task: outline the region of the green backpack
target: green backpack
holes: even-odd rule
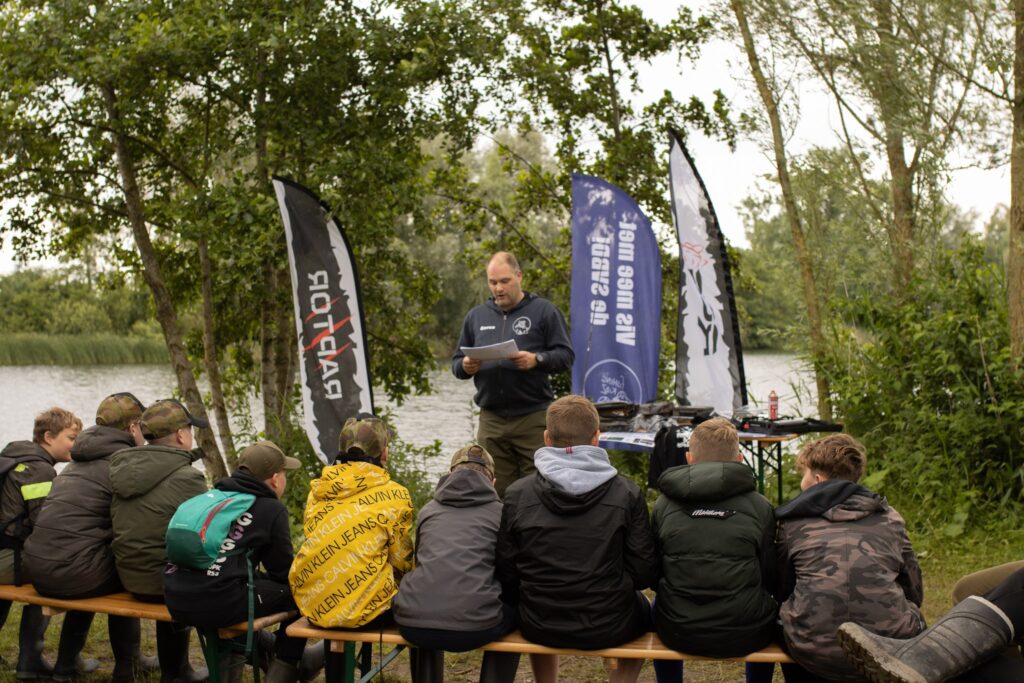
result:
[[[227,555],[234,554],[235,547],[233,541],[228,536],[234,523],[252,506],[256,496],[247,493],[229,492],[214,489],[189,499],[181,504],[169,522],[166,533],[166,548],[168,560],[179,566],[196,570],[204,570],[210,568],[222,554]]]

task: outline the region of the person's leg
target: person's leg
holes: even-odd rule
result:
[[[68,681],[78,673],[89,673],[98,667],[98,660],[88,660],[80,661],[80,654],[87,641],[89,631],[95,615],[93,612],[70,611],[65,614],[60,637],[57,659],[53,671],[53,681]]]
[[[958,580],[952,591],[953,605],[958,604],[971,595],[984,595],[995,588],[1002,582],[1015,572],[1024,568],[1024,560],[1022,560],[992,567],[966,575]]]
[[[1024,639],[1024,566],[1008,576],[1004,580],[991,590],[984,594],[984,597],[999,608],[1009,620],[1013,627],[1016,640]]]
[[[544,446],[543,435],[546,425],[546,411],[541,410],[510,420],[510,427],[506,440],[514,454],[516,469],[516,478],[522,478],[536,471],[534,460],[534,456],[537,450]]]
[[[505,489],[517,479],[518,472],[515,453],[509,449],[506,437],[507,420],[487,410],[481,408],[476,442],[491,454],[495,462],[495,487],[499,497],[503,497]]]
[[[554,655],[530,654],[529,659],[536,683],[557,683],[559,667],[559,655]]]
[[[189,658],[189,645],[192,627],[172,622],[157,622],[157,649],[161,670],[161,683],[187,683],[204,679],[208,676],[205,667],[197,670],[192,668]]]
[[[126,683],[134,680],[137,662],[140,658],[141,625],[138,619],[113,615],[108,615],[107,621],[109,638],[114,660],[112,679],[115,683]]]
[[[442,683],[444,679],[444,650],[431,650],[414,647],[409,649],[411,679],[413,683]]]
[[[781,667],[784,679],[787,683],[829,683],[797,664],[791,663],[787,664],[781,664]]]
[[[19,628],[19,653],[17,667],[17,678],[29,680],[41,677],[50,677],[52,673],[52,667],[42,659],[45,631],[50,619],[43,616],[41,607],[37,605],[24,605],[22,612],[21,622]]]
[[[745,666],[745,677],[746,683],[771,683],[774,675],[775,663],[752,663],[748,662]]]
[[[521,654],[502,652],[486,651],[483,656],[479,679],[480,683],[513,683],[516,678]]]
[[[8,600],[0,600],[0,630],[5,625],[8,616],[12,605],[12,602]]]

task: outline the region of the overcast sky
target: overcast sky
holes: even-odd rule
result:
[[[733,245],[748,246],[738,211],[743,200],[755,192],[759,182],[763,188],[771,187],[762,178],[773,173],[774,163],[751,140],[740,140],[735,151],[730,151],[725,143],[707,138],[696,131],[690,131],[688,146],[710,195],[723,230]],[[642,68],[640,106],[656,99],[665,88],[671,90],[680,101],[696,94],[710,104],[714,89],[721,89],[732,104],[735,114],[751,106],[752,85],[748,79],[745,59],[737,47],[721,40],[715,40],[703,49],[701,58],[696,65],[685,62],[679,65],[673,57],[664,57]],[[981,220],[986,219],[998,204],[1009,204],[1009,177],[1008,166],[990,171],[970,169],[956,172],[949,187],[948,198],[965,209],[975,210]],[[833,126],[836,118],[830,100],[808,86],[801,94],[801,121],[790,143],[790,152],[794,154],[815,145],[835,145],[839,143]],[[662,0],[633,0],[648,16],[661,22],[669,21],[676,14],[679,3]],[[15,267],[9,241],[5,239],[0,254],[0,273],[10,272]],[[695,0],[687,0],[687,4],[698,9],[708,3]],[[666,194],[669,188],[666,170]]]

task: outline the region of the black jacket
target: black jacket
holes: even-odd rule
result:
[[[572,367],[574,354],[564,318],[559,310],[547,300],[529,293],[524,293],[524,299],[507,314],[491,300],[472,309],[465,318],[457,347],[452,359],[453,374],[460,379],[469,379],[462,365],[464,354],[460,348],[490,345],[514,339],[520,351],[543,352],[543,362],[533,369],[526,371],[520,370],[509,360],[484,362],[478,372],[472,376],[477,390],[475,397],[476,405],[505,417],[523,415],[546,409],[554,396],[548,375],[566,371]]]
[[[667,469],[658,482],[662,493],[653,509],[652,524],[658,546],[662,574],[657,589],[655,626],[663,642],[674,649],[696,655],[716,657],[739,657],[767,646],[777,638],[776,620],[778,607],[771,594],[775,586],[774,514],[770,502],[757,492],[754,474],[746,464],[738,462],[704,462]]]
[[[519,583],[519,611],[521,632],[527,639],[547,646],[587,649],[611,648],[646,632],[648,619],[638,607],[638,591],[652,586],[657,578],[657,560],[644,496],[638,486],[618,475],[585,494],[573,495],[556,488],[538,472],[515,482],[506,490],[498,546],[498,577],[505,583]]]
[[[251,493],[257,497],[248,511],[252,519],[248,525],[234,524],[233,533],[241,533],[235,544],[242,551],[229,556],[221,565],[220,571],[187,569],[169,563],[164,574],[164,591],[167,607],[177,622],[203,627],[222,627],[246,621],[248,614],[248,604],[246,551],[250,549],[255,578],[269,579],[287,586],[289,570],[293,557],[287,510],[265,483],[242,469],[214,484],[221,491]]]
[[[136,445],[128,432],[110,427],[97,425],[84,430],[77,438],[71,452],[72,460],[56,479],[37,519],[33,531],[24,546],[23,561],[37,591],[46,596],[62,598],[90,597],[118,590],[119,584],[111,544],[113,536],[110,511],[112,493],[109,470],[111,454]]]
[[[12,549],[21,546],[30,534],[56,476],[55,461],[40,445],[32,441],[15,441],[8,444],[0,453],[0,457],[13,459],[15,463],[5,477],[0,495],[0,519],[3,525],[0,547]]]

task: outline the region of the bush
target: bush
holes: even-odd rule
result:
[[[910,292],[900,300],[870,299],[838,303],[843,316],[856,325],[835,327],[831,354],[824,367],[831,383],[837,417],[868,446],[869,474],[864,483],[889,496],[917,530],[937,531],[951,538],[961,535],[969,525],[986,524],[1012,529],[1024,521],[1022,431],[1024,420],[1024,376],[1013,365],[1009,349],[1005,279],[999,266],[984,262],[984,250],[975,239],[968,237],[955,249],[944,252],[937,259],[928,277],[915,279]]]

